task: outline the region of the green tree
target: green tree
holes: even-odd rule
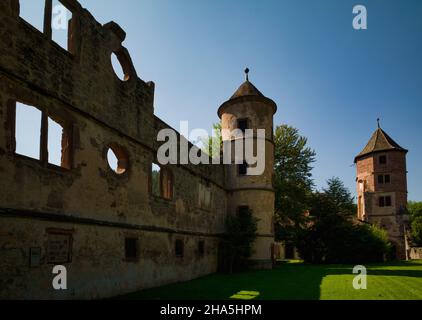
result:
[[[201,139],[202,145],[202,151],[206,152],[210,157],[215,157],[219,155],[221,151],[222,141],[222,134],[221,132],[222,128],[220,123],[217,123],[213,124],[213,135],[209,137],[206,139]]]
[[[414,218],[411,224],[411,232],[412,238],[414,242],[417,246],[422,246],[422,216],[418,216]]]
[[[307,138],[300,135],[296,128],[286,125],[281,125],[276,128],[274,136],[275,149],[274,178],[274,186],[276,198],[275,203],[275,227],[276,239],[279,241],[283,240],[294,241],[296,234],[301,226],[306,223],[306,218],[304,214],[308,207],[307,202],[309,194],[312,192],[313,183],[311,171],[313,170],[312,164],[315,160],[316,153],[307,146]]]
[[[358,263],[381,262],[387,257],[391,250],[391,245],[388,240],[386,232],[378,227],[367,224],[358,223],[351,219],[340,210],[342,206],[336,198],[331,194],[316,192],[310,198],[311,209],[310,213],[313,220],[307,227],[302,229],[298,234],[297,247],[301,256],[306,262],[315,263]]]
[[[226,221],[226,232],[224,240],[224,258],[226,262],[225,269],[232,273],[246,267],[247,263],[247,259],[252,255],[252,248],[257,236],[257,227],[258,219],[254,217],[252,211],[248,208],[244,208],[239,210],[238,214],[233,216],[229,216]]]
[[[410,215],[412,220],[413,220],[418,217],[422,217],[422,202],[409,201],[407,207],[407,209]]]
[[[354,202],[354,198],[349,190],[345,186],[341,179],[337,177],[333,177],[327,181],[327,188],[323,188],[323,193],[332,199],[337,208],[338,213],[351,216],[356,214],[357,208]]]

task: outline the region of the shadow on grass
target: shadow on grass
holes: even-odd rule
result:
[[[158,288],[150,289],[120,297],[117,299],[174,300],[225,300],[240,291],[256,291],[260,293],[257,300],[318,300],[321,296],[321,285],[324,278],[333,275],[353,277],[352,266],[336,265],[311,265],[300,263],[280,263],[274,270],[253,271],[234,274],[215,274],[187,282],[170,285]],[[394,262],[390,264],[376,264],[368,266],[368,275],[408,277],[422,277],[422,270],[413,270],[406,267],[422,267],[422,261],[417,262]],[[405,269],[394,270],[394,267],[400,267]]]

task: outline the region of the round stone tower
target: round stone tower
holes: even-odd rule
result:
[[[225,144],[225,151],[231,146],[231,156],[230,164],[226,166],[226,187],[228,191],[228,214],[242,214],[243,210],[250,209],[255,217],[259,219],[258,224],[258,236],[254,245],[251,264],[255,268],[272,268],[272,246],[274,242],[274,202],[275,198],[273,186],[274,149],[273,134],[273,117],[277,109],[275,102],[262,94],[249,80],[248,74],[250,70],[246,69],[246,80],[228,101],[224,102],[217,111],[221,121],[223,140]],[[244,146],[247,141],[252,141],[254,156],[259,155],[256,164],[238,158],[240,151],[235,154],[236,146],[241,141]],[[251,133],[251,128],[254,134],[248,137],[239,133]],[[265,130],[265,134],[258,134],[258,129]],[[246,148],[243,148],[242,158],[245,154]]]
[[[398,259],[406,259],[406,228],[408,217],[406,214],[407,200],[407,180],[406,155],[408,151],[399,145],[378,125],[377,129],[366,146],[362,151],[355,159],[357,170],[358,214],[358,219],[378,226],[386,230],[391,241],[395,245],[396,251],[396,255]]]

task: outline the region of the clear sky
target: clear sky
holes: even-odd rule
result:
[[[380,116],[383,129],[401,145],[409,150],[408,161],[409,199],[422,201],[422,159],[422,1],[418,0],[259,0],[79,0],[100,23],[115,21],[128,33],[124,44],[129,50],[140,79],[156,82],[155,114],[177,129],[181,120],[188,120],[191,128],[204,128],[211,131],[212,124],[218,121],[216,111],[220,104],[230,97],[244,79],[243,69],[247,66],[251,69],[250,80],[264,93],[278,104],[279,110],[275,117],[275,125],[287,124],[297,127],[317,153],[314,176],[317,187],[324,186],[327,179],[333,176],[339,176],[351,190],[355,193],[355,175],[354,158],[366,144],[376,127],[376,119]],[[364,4],[368,11],[368,30],[355,31],[352,27],[353,5]]]

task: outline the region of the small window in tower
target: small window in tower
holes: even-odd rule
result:
[[[387,184],[389,184],[391,181],[391,179],[390,175],[385,175],[384,179],[384,183]]]
[[[239,119],[238,122],[238,129],[239,129],[244,133],[248,128],[248,119]]]
[[[175,241],[175,253],[176,257],[184,258],[184,241],[179,239]]]
[[[385,207],[385,198],[383,197],[379,197],[379,207]]]
[[[136,238],[125,238],[125,259],[131,261],[136,261],[138,258],[138,239]]]
[[[385,155],[381,155],[379,158],[379,164],[382,164],[383,165],[387,163],[387,156]]]
[[[238,215],[241,216],[246,215],[249,211],[249,209],[250,211],[249,206],[239,206],[238,209]]]
[[[384,175],[378,175],[378,184],[384,184]]]
[[[391,196],[386,196],[385,199],[385,206],[387,207],[391,207],[392,205],[392,200]]]
[[[238,173],[240,176],[244,176],[247,175],[247,171],[248,165],[245,161],[243,164],[238,165]]]

